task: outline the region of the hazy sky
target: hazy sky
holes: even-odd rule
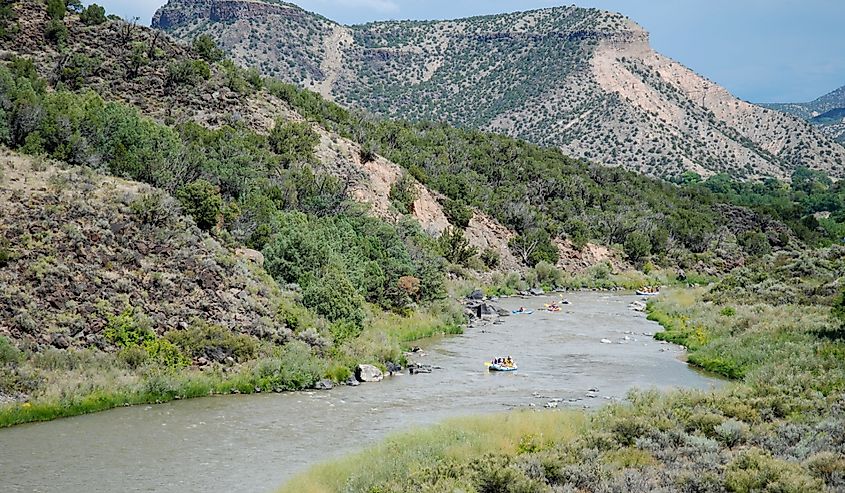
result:
[[[845,84],[845,29],[841,26],[845,15],[845,1],[836,0],[521,0],[302,0],[293,2],[334,20],[348,24],[387,19],[440,19],[523,10],[575,3],[580,6],[603,8],[624,13],[650,31],[653,45],[657,51],[669,56],[722,85],[741,98],[755,102],[802,102],[811,100]],[[153,13],[166,0],[98,0],[108,11],[126,17],[137,16],[148,24]]]

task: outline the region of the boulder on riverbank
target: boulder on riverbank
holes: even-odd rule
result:
[[[358,381],[368,383],[383,381],[384,376],[381,370],[373,365],[361,364],[356,367],[355,376]]]
[[[489,303],[477,301],[468,301],[465,307],[465,313],[470,320],[477,319],[488,322],[495,322],[500,316],[500,309]]]
[[[533,288],[529,290],[529,294],[533,296],[541,296],[545,295],[545,291],[541,288]]]
[[[314,387],[317,390],[330,390],[334,387],[334,383],[330,380],[328,379],[324,379],[317,382]]]

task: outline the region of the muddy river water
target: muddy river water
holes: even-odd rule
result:
[[[627,307],[636,296],[612,293],[579,293],[567,295],[572,302],[559,313],[539,311],[550,298],[508,299],[499,304],[511,310],[522,305],[537,310],[533,315],[510,316],[504,324],[468,329],[465,334],[426,342],[423,362],[442,368],[430,374],[393,376],[380,383],[338,388],[327,392],[218,397],[120,409],[91,415],[0,430],[0,490],[10,492],[269,492],[309,466],[362,449],[392,433],[462,415],[505,411],[516,408],[541,408],[552,400],[561,400],[560,407],[595,407],[623,397],[631,388],[711,388],[721,382],[693,370],[681,361],[682,348],[657,342],[648,335],[661,328]],[[492,357],[510,355],[520,364],[517,373],[492,374],[482,364]]]

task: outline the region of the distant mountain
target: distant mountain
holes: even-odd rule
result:
[[[804,103],[777,103],[763,104],[762,106],[792,114],[805,119],[811,119],[836,108],[845,108],[845,85],[835,90],[810,102]]]
[[[845,119],[845,108],[835,108],[811,119],[811,122],[821,124],[842,123],[843,119]]]
[[[813,101],[806,103],[779,103],[763,104],[762,106],[784,112],[807,120],[818,127],[823,133],[845,145],[845,85]]]
[[[738,100],[723,88],[649,48],[649,33],[624,16],[599,10],[565,7],[448,21],[424,22],[394,21],[346,27],[287,3],[256,0],[171,0],[154,16],[153,25],[187,41],[208,33],[239,63],[319,92],[347,106],[359,107],[379,115],[417,120],[442,120],[454,125],[494,131],[561,148],[565,153],[658,176],[674,176],[688,170],[707,175],[725,171],[736,177],[787,176],[801,163],[843,177],[845,151],[805,121]]]

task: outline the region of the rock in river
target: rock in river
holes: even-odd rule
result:
[[[494,307],[500,317],[506,317],[511,316],[512,312],[509,310],[499,307]]]
[[[355,374],[357,380],[364,382],[380,382],[384,377],[382,371],[376,367],[372,365],[361,364],[357,366]]]
[[[542,296],[546,293],[543,289],[539,288],[533,288],[529,290],[529,293],[534,296]]]
[[[483,320],[490,321],[495,321],[499,316],[497,309],[492,305],[486,303],[482,303],[478,309],[478,317]]]
[[[332,389],[334,385],[332,381],[328,379],[318,381],[315,385],[315,389],[318,390],[330,390]]]

